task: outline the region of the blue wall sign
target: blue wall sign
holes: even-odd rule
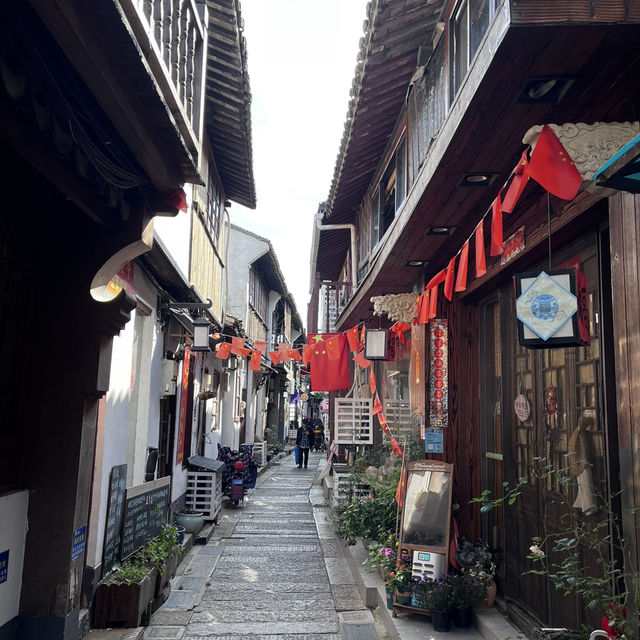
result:
[[[73,560],[77,558],[83,554],[85,550],[86,538],[86,524],[74,531],[71,559]]]
[[[443,453],[443,430],[440,428],[430,428],[425,431],[425,452],[433,454],[438,453]]]
[[[8,568],[9,550],[4,550],[6,551],[0,552],[0,583],[6,582],[8,578]]]

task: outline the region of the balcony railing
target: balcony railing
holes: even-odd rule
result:
[[[206,4],[193,0],[120,0],[120,4],[147,59],[149,65],[190,151],[198,157],[202,137],[208,14]]]

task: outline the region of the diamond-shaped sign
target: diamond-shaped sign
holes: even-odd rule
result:
[[[517,318],[544,341],[551,337],[561,329],[577,311],[577,298],[572,293],[543,271],[538,276],[520,296],[516,302]]]

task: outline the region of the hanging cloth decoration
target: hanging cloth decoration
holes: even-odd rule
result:
[[[395,495],[395,500],[397,504],[401,507],[403,506],[405,489],[406,479],[406,469],[403,468],[401,474],[397,487]]]
[[[303,345],[302,354],[302,360],[303,366],[307,366],[311,359],[315,346],[312,344]]]
[[[425,289],[429,292],[429,319],[434,318],[436,314],[437,304],[437,293],[439,284],[445,281],[446,275],[446,270],[443,269],[439,272],[430,280]]]
[[[370,370],[369,377],[369,381],[370,391],[372,395],[376,392],[377,385],[374,373],[373,366]]]
[[[232,347],[231,343],[224,342],[217,345],[217,349],[215,357],[221,359],[226,359],[230,356],[231,348]]]
[[[268,348],[268,344],[270,344],[266,341],[261,341],[257,340],[255,341],[254,342],[254,349],[255,349],[263,353],[266,353]]]
[[[410,329],[410,325],[406,323],[402,322],[396,322],[390,329],[391,332],[396,334],[400,343],[403,344],[405,343],[405,338],[404,333]]]
[[[349,345],[350,352],[355,352],[363,348],[363,345],[360,344],[359,337],[359,328],[357,325],[347,331],[346,334]]]
[[[251,351],[250,366],[250,370],[255,371],[260,370],[261,362],[262,352],[258,350]]]
[[[417,323],[420,325],[429,323],[429,292],[425,291],[418,299],[417,316]]]
[[[288,355],[290,359],[290,360],[297,361],[301,361],[302,359],[300,352],[296,349],[292,349],[288,351]]]
[[[281,361],[281,356],[283,355],[281,352],[277,351],[269,351],[268,354],[271,359],[273,364],[276,365]]]
[[[529,163],[525,170],[528,176],[537,182],[547,191],[561,199],[570,200],[575,197],[582,183],[582,178],[570,156],[554,132],[548,125],[544,125],[530,157]]]
[[[491,234],[490,256],[496,256],[503,253],[503,225],[500,194],[493,200],[492,209]]]
[[[365,368],[369,367],[372,363],[370,360],[366,359],[364,355],[364,351],[359,351],[353,358],[354,362],[358,364],[361,368]]]
[[[527,150],[525,149],[522,154],[520,160],[514,169],[514,176],[508,188],[501,207],[504,213],[511,213],[517,202],[529,179],[529,175],[525,171],[528,163]]]
[[[456,256],[454,255],[450,260],[446,269],[445,279],[444,286],[444,294],[447,300],[451,301],[453,292],[455,272],[455,266]]]
[[[374,400],[372,412],[372,415],[381,414],[383,411],[383,407],[381,402],[377,393],[376,394]]]
[[[483,276],[487,272],[486,266],[483,225],[484,219],[482,219],[476,228],[475,235],[475,244],[476,266],[476,278]]]
[[[460,255],[458,270],[454,292],[460,292],[465,290],[467,285],[468,258],[469,250],[469,240],[467,240],[462,249]]]
[[[332,362],[339,360],[341,356],[340,341],[340,334],[331,337],[326,340],[326,351],[328,360]]]
[[[395,437],[391,436],[390,440],[391,444],[391,450],[392,454],[398,457],[403,458],[404,458],[404,454]]]
[[[390,429],[389,429],[387,420],[384,414],[385,413],[380,412],[378,415],[378,420],[382,429],[386,434],[390,435]]]
[[[311,391],[320,391],[324,392],[348,389],[351,383],[349,368],[348,349],[347,339],[344,333],[330,333],[326,334],[308,334],[308,343],[314,346],[310,361],[311,375]],[[339,357],[335,360],[329,360],[327,344],[332,337],[337,337],[337,342]]]

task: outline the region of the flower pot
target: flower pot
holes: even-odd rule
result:
[[[466,607],[464,608],[454,608],[453,613],[453,621],[456,627],[463,628],[470,628],[473,623],[473,607]]]
[[[392,610],[393,608],[393,591],[390,587],[385,587],[386,601],[386,603],[387,609]]]
[[[177,512],[174,517],[175,524],[184,528],[186,532],[196,534],[200,531],[204,523],[204,515],[202,512],[194,513]]]
[[[479,602],[477,606],[484,607],[491,607],[494,605],[497,589],[497,587],[493,578],[489,578],[485,599]]]
[[[451,611],[446,611],[442,612],[432,611],[431,614],[432,625],[434,631],[446,632],[450,630],[452,614]]]
[[[157,571],[155,567],[150,569],[146,576],[138,582],[130,584],[109,584],[102,582],[98,585],[93,626],[97,628],[117,627],[134,628],[144,624],[143,617],[149,614],[149,609],[153,598],[156,581]]]
[[[411,602],[412,596],[411,592],[399,592],[396,588],[395,597],[396,604],[404,606],[411,606]]]

